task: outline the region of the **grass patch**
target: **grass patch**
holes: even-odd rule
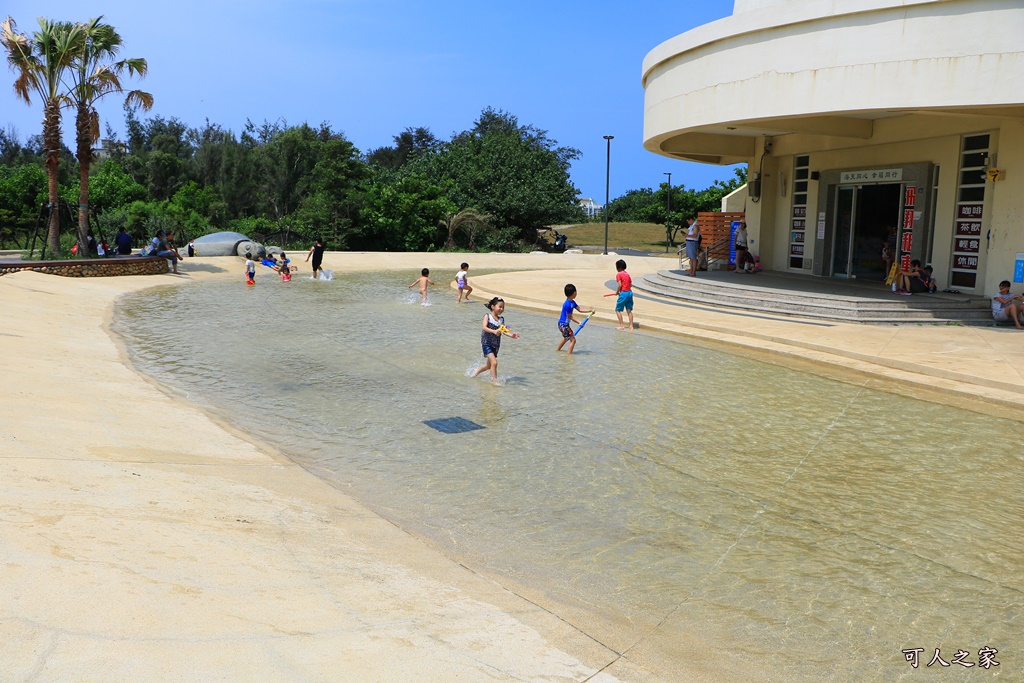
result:
[[[665,226],[658,224],[650,223],[609,222],[608,231],[608,248],[631,248],[650,252],[665,251]],[[569,244],[575,246],[603,246],[605,238],[605,226],[603,222],[578,224],[558,231],[566,233]],[[675,252],[675,246],[670,251]]]

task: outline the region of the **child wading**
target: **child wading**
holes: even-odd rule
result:
[[[280,257],[281,257],[281,261],[280,265],[273,268],[278,271],[281,276],[283,282],[290,282],[292,272],[290,263],[290,259],[287,258],[285,252],[281,252]]]
[[[459,292],[457,303],[461,303],[464,292],[465,293],[467,304],[469,301],[469,296],[474,289],[468,284],[468,276],[469,264],[465,262],[461,264],[461,268],[454,278]]]
[[[591,309],[583,309],[578,306],[575,301],[577,294],[577,290],[573,284],[567,284],[564,288],[566,300],[563,304],[560,317],[558,323],[558,327],[562,335],[562,339],[558,345],[557,349],[559,352],[568,340],[569,344],[567,353],[572,354],[576,342],[576,337],[571,327],[571,322],[577,322],[573,315],[574,310],[583,313],[592,313]]]
[[[427,284],[431,285],[435,284],[429,279],[429,269],[423,268],[421,271],[421,276],[407,287],[410,289],[418,285],[421,298],[421,303],[426,306],[427,302]]]
[[[504,310],[504,301],[499,297],[495,297],[484,305],[489,309],[489,313],[484,316],[482,324],[481,341],[482,349],[485,359],[484,364],[473,372],[472,376],[475,377],[489,369],[492,380],[497,385],[497,370],[498,362],[497,357],[500,347],[502,334],[517,339],[521,336],[507,328],[502,315]]]
[[[247,254],[245,266],[246,280],[247,285],[255,285],[255,263],[252,259],[251,254]]]
[[[616,303],[615,309],[619,324],[617,330],[624,330],[622,313],[624,309],[628,314],[629,324],[629,328],[632,333],[634,325],[633,312],[633,295],[631,290],[632,284],[631,278],[626,271],[626,265],[625,261],[620,259],[615,264],[617,269],[616,280],[618,284],[616,292],[618,296]]]

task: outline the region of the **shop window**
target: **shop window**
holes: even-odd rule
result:
[[[984,150],[988,150],[990,142],[990,137],[988,134],[965,137],[963,141],[963,151]]]
[[[965,169],[972,168],[982,168],[987,165],[988,153],[987,151],[985,152],[976,152],[963,154],[961,162],[961,168]]]
[[[963,202],[971,202],[973,201],[980,202],[984,200],[985,193],[985,189],[984,185],[979,187],[961,187],[958,194],[958,201]]]
[[[985,176],[984,171],[977,169],[969,169],[971,170],[962,171],[960,175],[960,185],[983,185],[985,181]]]
[[[791,237],[789,247],[789,267],[793,269],[803,269],[805,265],[810,263],[810,259],[804,259],[808,190],[809,166],[809,155],[799,155],[794,158],[793,178],[794,176],[790,232]]]
[[[989,162],[990,138],[989,134],[982,134],[962,137],[961,160],[958,178],[957,203],[954,218],[952,260],[950,275],[950,286],[971,289],[976,288],[980,257],[979,246],[984,224],[986,186],[983,171]]]

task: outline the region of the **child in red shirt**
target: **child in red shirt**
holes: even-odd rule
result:
[[[625,330],[622,313],[624,309],[628,313],[629,325],[629,329],[632,333],[634,327],[633,308],[632,280],[630,276],[626,271],[626,262],[621,259],[616,262],[617,273],[615,277],[618,284],[616,292],[618,296],[616,303],[615,309],[619,324],[617,330]]]

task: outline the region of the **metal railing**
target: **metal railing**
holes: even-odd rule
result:
[[[701,251],[703,251],[705,262],[710,268],[711,258],[722,258],[728,259],[729,255],[729,247],[732,237],[731,235],[727,235],[709,246],[701,247]],[[678,267],[682,271],[685,252],[685,244],[679,248],[678,257]],[[712,257],[712,252],[716,254]]]

